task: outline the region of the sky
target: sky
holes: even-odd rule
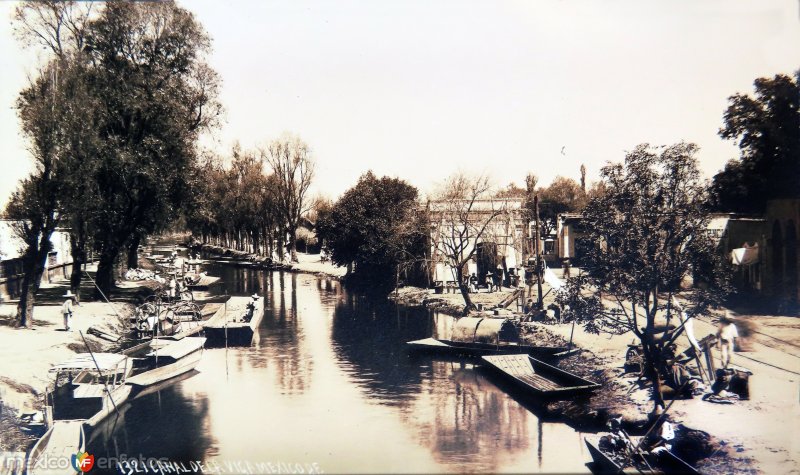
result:
[[[498,187],[513,182],[523,186],[526,173],[534,172],[545,185],[558,175],[579,179],[581,163],[586,165],[588,182],[597,180],[599,168],[609,161],[619,161],[639,143],[670,144],[683,140],[698,143],[701,168],[708,179],[739,153],[736,145],[717,136],[729,95],[751,92],[754,78],[794,73],[800,66],[800,0],[679,0],[675,1],[617,0],[355,1],[226,1],[194,0],[180,3],[193,12],[214,40],[209,62],[222,78],[220,100],[227,111],[222,126],[202,139],[203,145],[226,155],[237,140],[245,149],[265,145],[287,132],[299,135],[312,148],[317,171],[311,192],[336,199],[367,170],[407,180],[425,193],[454,172],[489,173]],[[32,166],[14,109],[15,98],[45,52],[23,48],[13,36],[11,14],[16,2],[0,0],[0,205],[4,204],[20,178],[30,172]]]

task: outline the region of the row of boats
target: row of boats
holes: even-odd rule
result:
[[[579,349],[561,346],[528,345],[521,343],[516,325],[506,318],[474,317],[462,317],[454,323],[451,339],[429,338],[407,342],[408,348],[414,353],[425,353],[450,359],[467,360],[497,374],[505,383],[509,383],[518,394],[534,403],[589,395],[599,389],[601,385],[557,366],[557,361],[579,353]],[[599,441],[601,435],[585,437],[585,442],[592,457],[590,468],[593,472],[606,474],[639,473],[682,473],[695,474],[700,472],[668,450],[660,449],[656,455],[640,449],[626,462],[601,448]]]
[[[175,379],[196,369],[207,346],[232,345],[249,345],[263,316],[264,308],[263,298],[253,297],[231,297],[206,319],[186,324],[182,331],[169,336],[156,337],[142,341],[117,353],[86,352],[77,354],[68,360],[54,365],[50,370],[53,382],[46,390],[43,416],[44,434],[31,449],[27,458],[27,474],[64,473],[63,465],[58,466],[57,461],[70,460],[73,455],[86,450],[87,436],[102,420],[120,413],[123,405],[141,395],[146,394],[148,389]]]

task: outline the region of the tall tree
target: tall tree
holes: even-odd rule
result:
[[[103,202],[96,227],[101,249],[97,283],[104,292],[113,285],[113,268],[117,255],[127,247],[135,249],[143,235],[157,231],[167,224],[187,197],[186,174],[195,159],[195,141],[200,130],[213,124],[219,109],[215,99],[218,84],[217,75],[200,59],[209,48],[210,40],[192,14],[170,2],[148,3],[112,3],[106,4],[101,16],[91,23],[86,42],[96,66],[97,94],[105,99],[109,119],[101,133],[109,147],[102,157],[97,177]]]
[[[272,142],[266,149],[261,152],[262,157],[270,166],[275,177],[276,183],[275,193],[278,209],[281,215],[289,241],[288,243],[292,261],[297,263],[296,242],[297,234],[300,218],[310,210],[312,203],[307,198],[307,193],[314,176],[314,163],[311,157],[308,145],[296,136],[287,135]]]
[[[400,179],[387,177],[377,178],[371,171],[361,176],[357,184],[351,188],[334,204],[328,213],[324,209],[317,221],[318,232],[325,240],[331,252],[332,261],[339,265],[355,264],[355,276],[382,282],[394,281],[400,265],[414,259],[424,259],[425,251],[420,244],[425,230],[419,228],[417,219],[417,189]]]
[[[58,64],[52,61],[21,93],[17,105],[23,132],[30,144],[29,149],[35,165],[33,173],[21,183],[10,199],[5,213],[8,218],[14,221],[13,229],[24,244],[22,259],[24,275],[17,311],[17,324],[30,328],[33,324],[35,294],[39,287],[51,247],[50,238],[59,221],[59,198],[63,186],[64,164],[63,156],[64,146],[64,136],[61,122],[67,112],[64,106],[69,102],[59,87],[57,78]]]
[[[653,400],[655,405],[662,406],[661,377],[665,365],[664,350],[683,330],[683,325],[669,325],[675,313],[670,311],[670,303],[686,278],[693,275],[697,284],[685,309],[690,316],[699,315],[709,305],[719,302],[728,288],[724,266],[706,232],[709,216],[705,208],[706,193],[695,156],[697,148],[694,144],[681,143],[655,149],[646,144],[639,145],[625,157],[624,163],[610,164],[600,171],[606,190],[592,199],[583,211],[584,224],[590,241],[594,243],[584,258],[585,273],[580,277],[570,279],[566,288],[558,297],[560,303],[568,307],[563,316],[585,323],[590,331],[631,331],[643,345],[645,374],[653,385]],[[611,308],[606,308],[598,293],[611,302]],[[667,329],[657,338],[660,329]]]
[[[724,115],[724,125],[718,133],[722,138],[737,142],[741,152],[739,159],[729,161],[723,170],[714,177],[711,192],[711,202],[718,210],[763,213],[767,200],[777,198],[800,198],[800,105],[800,70],[792,77],[781,74],[768,78],[760,78],[754,81],[755,92],[754,96],[737,93],[729,98],[729,105]]]
[[[432,231],[433,262],[438,262],[441,258],[455,273],[455,277],[465,303],[465,313],[475,308],[464,280],[464,271],[467,264],[477,252],[477,244],[492,232],[492,225],[497,217],[506,211],[505,200],[492,200],[491,183],[488,177],[484,176],[471,177],[459,172],[447,179],[434,196],[434,200],[429,203],[429,220]]]
[[[218,83],[217,74],[202,61],[210,46],[209,38],[191,14],[171,1],[157,2],[107,2],[91,11],[91,3],[79,7],[77,2],[41,0],[27,3],[18,10],[17,23],[22,36],[50,48],[57,57],[68,56],[83,62],[85,69],[84,82],[96,103],[95,132],[99,145],[92,154],[92,174],[84,179],[93,181],[96,201],[88,226],[100,250],[97,284],[106,293],[113,286],[113,268],[120,252],[135,250],[141,238],[166,226],[188,197],[187,174],[195,160],[195,143],[199,131],[214,124],[221,107],[216,101]],[[130,264],[135,265],[135,252],[129,252]]]
[[[16,36],[26,46],[41,46],[50,51],[52,74],[60,99],[59,105],[62,112],[56,125],[61,139],[60,160],[70,162],[62,167],[60,179],[63,183],[59,200],[59,216],[69,229],[73,261],[71,281],[71,289],[80,299],[80,277],[86,254],[85,250],[89,238],[88,223],[93,203],[93,184],[89,170],[95,154],[98,111],[101,110],[88,92],[84,65],[86,60],[84,50],[87,21],[97,10],[92,2],[37,0],[20,4],[14,11],[14,28]]]

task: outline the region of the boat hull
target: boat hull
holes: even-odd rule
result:
[[[526,355],[495,355],[482,357],[483,362],[489,367],[508,380],[518,388],[526,393],[534,396],[552,398],[569,397],[590,392],[600,387],[597,383],[587,380],[576,375]]]
[[[76,454],[85,450],[85,443],[86,439],[83,421],[56,421],[35,444],[29,453],[27,459],[27,475],[44,475],[69,473],[71,469],[71,457]]]
[[[479,359],[483,356],[492,355],[499,355],[522,354],[544,359],[554,359],[574,354],[578,350],[570,350],[566,347],[556,347],[523,345],[507,344],[495,345],[483,343],[457,342],[441,339],[428,338],[421,340],[407,342],[408,347],[411,351],[467,358]]]
[[[202,354],[202,346],[199,349],[188,354],[174,362],[161,366],[156,367],[138,374],[128,377],[126,383],[139,389],[159,383],[176,377],[195,369],[201,360]]]

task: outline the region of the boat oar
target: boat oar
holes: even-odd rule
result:
[[[98,291],[107,304],[112,308],[112,310],[117,317],[121,320],[122,320],[122,318],[116,310],[116,309],[110,302],[103,292],[96,283],[86,271],[83,272],[86,276],[92,283]]]
[[[93,361],[98,373],[100,379],[103,383],[106,391],[111,401],[115,411],[119,416],[119,412],[110,390],[106,381],[104,380],[102,372],[94,356],[92,351],[84,337],[83,333],[79,329],[79,333]]]

